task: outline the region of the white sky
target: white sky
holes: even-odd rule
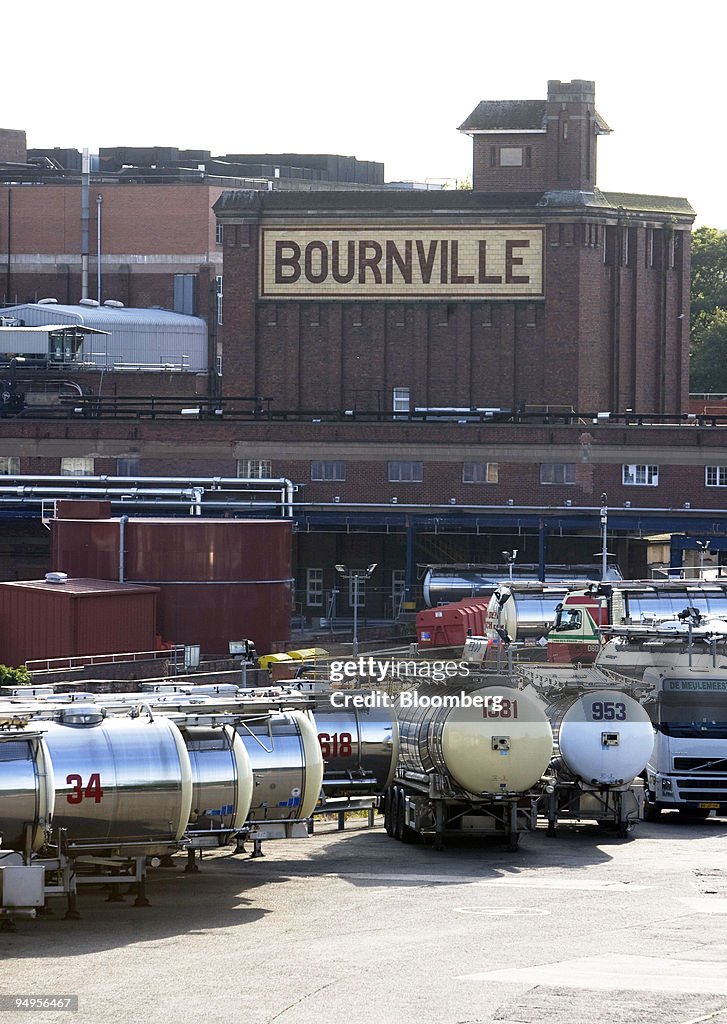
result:
[[[165,0],[128,0],[114,4],[96,0],[37,0],[32,4],[8,4],[3,13],[3,127],[26,129],[29,146],[97,147],[162,145],[225,152],[330,152],[384,162],[386,180],[462,179],[471,175],[471,139],[455,130],[481,99],[545,99],[548,79],[594,79],[597,107],[614,132],[599,140],[599,186],[603,189],[688,197],[701,223],[727,229],[727,193],[724,186],[725,134],[724,130],[727,5],[723,1],[615,0],[601,4],[547,4],[533,0],[461,0],[433,5],[399,0],[235,0],[226,4],[187,4]]]

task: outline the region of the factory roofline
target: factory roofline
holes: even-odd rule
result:
[[[481,101],[460,126],[458,130],[466,134],[494,132],[545,132],[547,124],[547,100],[494,100],[492,101]],[[598,134],[609,134],[612,130],[598,112],[594,111],[593,116]]]
[[[380,189],[375,191],[324,190],[315,192],[226,190],[212,207],[218,216],[299,211],[312,216],[354,211],[391,214],[420,212],[429,215],[435,213],[453,214],[479,211],[526,212],[554,208],[569,212],[598,211],[649,213],[675,215],[692,220],[696,213],[686,198],[604,192],[597,189],[592,192],[567,191],[497,192],[461,190],[424,191]]]
[[[124,326],[135,324],[159,326],[181,326],[205,325],[205,321],[201,318],[160,308],[138,308],[134,307],[71,305],[56,303],[23,303],[3,309],[3,316],[12,316],[25,309],[41,310],[51,316],[58,314],[75,318],[76,323],[85,325],[117,323]],[[53,330],[68,327],[67,323],[53,326]]]
[[[22,581],[9,581],[2,584],[3,588],[25,589],[51,591],[65,597],[80,597],[99,594],[124,592],[135,593],[142,591],[158,593],[160,588],[146,585],[86,578],[69,578],[64,582],[53,582],[46,579]]]

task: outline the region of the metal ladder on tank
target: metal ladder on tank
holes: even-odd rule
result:
[[[41,519],[43,526],[50,531],[50,521],[56,517],[57,506],[55,499],[43,499],[41,503]]]

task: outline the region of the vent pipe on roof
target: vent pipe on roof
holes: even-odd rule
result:
[[[119,582],[125,582],[125,528],[129,519],[129,515],[121,515],[119,522]]]
[[[82,155],[82,181],[81,204],[81,297],[82,301],[88,297],[88,273],[89,251],[89,206],[90,172],[89,151],[84,147]]]

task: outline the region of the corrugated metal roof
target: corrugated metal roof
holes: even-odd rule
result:
[[[9,332],[21,334],[31,333],[39,333],[48,334],[58,330],[67,330],[71,327],[75,327],[79,332],[87,334],[109,334],[110,332],[97,329],[78,324],[70,324],[67,322],[60,324],[50,324],[39,326],[25,326],[21,327],[5,326],[0,326],[0,336],[4,335]]]
[[[4,582],[0,584],[1,588],[10,588],[52,591],[68,597],[92,594],[97,595],[107,593],[148,591],[159,593],[159,588],[111,581],[83,578],[76,579],[69,579],[64,583],[50,583],[45,580],[15,581]]]
[[[75,325],[106,333],[108,337],[95,341],[90,337],[84,341],[82,361],[87,364],[103,367],[108,370],[123,369],[174,370],[192,372],[206,370],[208,366],[207,325],[202,318],[178,313],[163,309],[74,305],[54,303],[28,303],[3,309],[3,317],[11,316],[23,321],[26,326],[46,327],[51,324],[57,327]]]
[[[3,316],[14,316],[25,320],[29,326],[39,326],[51,323],[76,323],[102,329],[112,329],[116,326],[140,325],[146,327],[173,327],[175,331],[196,330],[206,326],[203,318],[177,313],[166,309],[147,308],[71,305],[56,303],[28,303],[3,309]],[[32,316],[32,324],[28,321]]]

